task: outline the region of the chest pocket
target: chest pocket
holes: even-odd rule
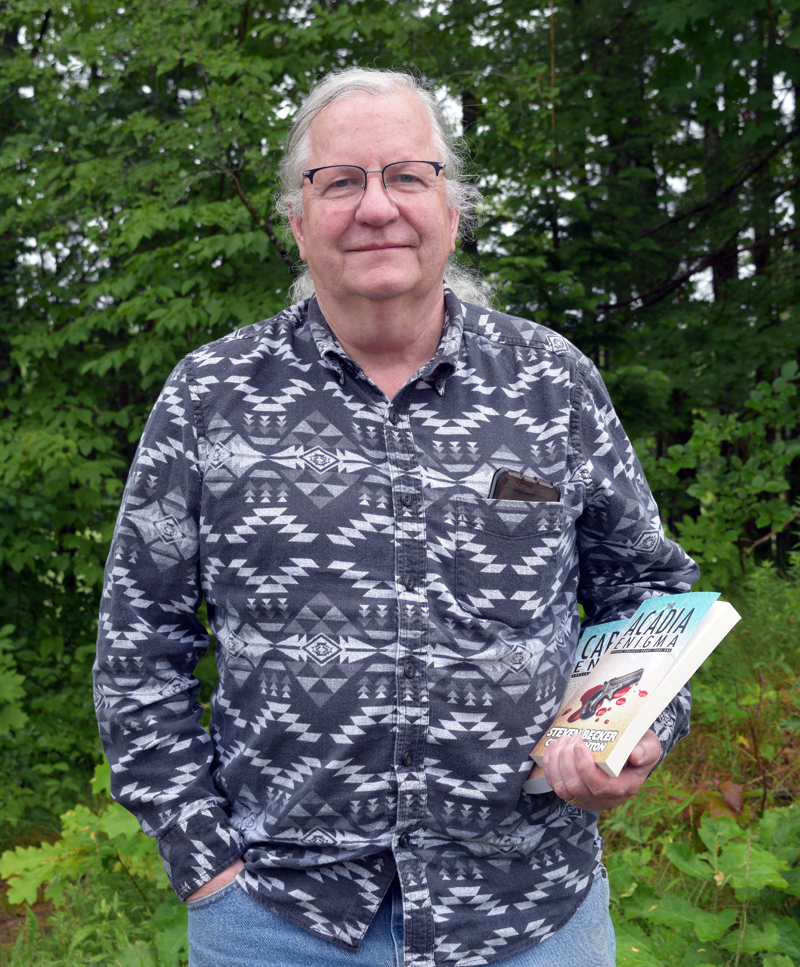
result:
[[[455,558],[456,598],[466,611],[481,618],[498,620],[514,628],[522,628],[545,612],[556,593],[559,554],[564,524],[564,508],[560,503],[499,500],[475,497],[458,499]]]

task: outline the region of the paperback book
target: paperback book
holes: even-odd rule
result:
[[[610,776],[617,776],[641,737],[697,669],[741,618],[731,604],[717,600],[720,595],[712,592],[695,592],[652,598],[642,603],[630,620],[611,622],[586,629],[579,640],[574,657],[574,668],[556,718],[531,753],[537,766],[541,766],[546,746],[555,739],[580,732],[600,768]],[[541,768],[535,768],[522,789],[532,793],[550,791]]]

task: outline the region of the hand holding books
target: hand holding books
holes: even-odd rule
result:
[[[580,809],[596,811],[617,807],[635,795],[660,758],[661,745],[654,732],[648,730],[632,752],[619,777],[611,777],[598,769],[593,756],[578,734],[561,738],[547,747],[544,758],[545,768],[550,781],[546,791],[554,791],[561,798]],[[541,767],[535,767],[535,772],[544,774]]]
[[[642,771],[650,757],[639,763],[634,752],[649,727],[740,617],[730,604],[717,601],[717,593],[699,592],[652,598],[643,602],[629,621],[612,622],[585,630],[576,648],[575,665],[558,714],[531,754],[538,767],[546,763],[547,779],[541,768],[534,768],[523,788],[528,793],[551,792],[550,778],[565,788],[577,789],[576,774],[595,775],[593,787],[581,786],[582,793],[599,793],[606,788],[597,777],[597,768],[589,770],[589,757],[608,777],[622,777],[626,770]],[[571,776],[571,784],[566,784],[556,766],[563,762],[564,774]],[[552,746],[555,756],[547,755]]]

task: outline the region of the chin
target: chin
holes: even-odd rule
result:
[[[349,293],[363,297],[377,299],[387,299],[401,296],[413,292],[418,286],[418,280],[395,276],[394,274],[382,274],[358,280],[353,280],[351,285],[346,283],[344,287]]]

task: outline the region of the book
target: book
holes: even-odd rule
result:
[[[618,776],[638,741],[683,686],[741,618],[731,604],[718,600],[718,592],[692,592],[652,598],[643,602],[629,620],[610,622],[585,629],[581,635],[573,657],[574,667],[557,715],[531,753],[537,766],[523,786],[524,791],[534,793],[550,791],[541,766],[546,746],[554,739],[580,732],[600,768],[610,776]]]

